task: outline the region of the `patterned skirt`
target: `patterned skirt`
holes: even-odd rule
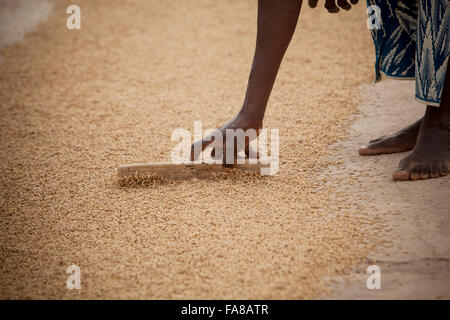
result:
[[[450,52],[450,0],[367,0],[368,6],[376,5],[379,9],[379,24],[371,30],[372,35],[375,46],[376,58],[375,68],[376,72],[376,80],[380,80],[382,73],[391,78],[398,78],[415,79],[416,85],[416,99],[428,105],[439,106],[441,100]]]

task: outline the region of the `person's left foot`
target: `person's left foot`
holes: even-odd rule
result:
[[[448,113],[448,107],[436,107],[428,106],[425,115],[423,119],[418,137],[417,142],[411,154],[401,160],[398,169],[393,175],[393,179],[397,181],[412,180],[419,180],[442,177],[447,175],[450,164],[450,116]]]
[[[364,156],[385,154],[403,152],[408,151],[413,149],[416,143],[419,132],[421,127],[422,119],[419,120],[405,128],[391,135],[387,136],[383,136],[377,139],[371,141],[365,146],[361,146],[358,150],[360,154]]]

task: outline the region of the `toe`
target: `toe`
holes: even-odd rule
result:
[[[407,171],[398,171],[393,174],[393,180],[396,181],[405,181],[409,180],[410,176],[409,172]]]
[[[433,178],[437,178],[441,175],[439,173],[438,164],[436,163],[432,163],[429,168],[430,170],[430,177]]]
[[[423,180],[430,179],[431,175],[430,174],[430,165],[425,164],[420,167],[420,179]]]
[[[404,159],[400,161],[399,166],[396,171],[393,175],[393,180],[396,181],[405,181],[410,179],[410,173],[408,169],[408,166],[405,160]]]
[[[442,162],[440,162],[438,166],[440,176],[442,177],[447,175],[448,173],[448,167],[446,163]]]
[[[364,146],[360,146],[358,150],[359,154],[364,156],[367,155],[378,155],[384,153],[382,152],[387,152],[386,148],[382,148],[378,143],[379,142],[370,142],[369,144]]]
[[[367,146],[360,146],[358,150],[359,154],[364,156],[365,155],[371,155],[373,154],[373,150],[368,146],[370,145],[365,145]]]
[[[421,166],[419,165],[415,165],[410,171],[410,180],[419,180],[421,178],[420,174],[421,170]]]

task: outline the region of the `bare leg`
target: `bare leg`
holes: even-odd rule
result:
[[[257,34],[256,47],[246,93],[242,107],[237,116],[223,125],[220,129],[225,138],[225,129],[241,129],[246,130],[252,128],[256,130],[262,128],[265,111],[281,62],[289,44],[296,27],[302,3],[302,0],[258,0]],[[192,145],[191,160],[197,159],[199,154],[194,152],[194,145],[201,145],[201,150],[204,150],[211,142],[208,137],[207,139],[197,141]]]
[[[427,106],[426,112],[422,121],[416,144],[411,154],[401,160],[399,167],[393,176],[394,180],[414,180],[435,178],[447,175],[450,164],[450,63],[448,63],[446,76],[441,103],[440,107]]]

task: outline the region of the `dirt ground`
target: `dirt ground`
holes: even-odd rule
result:
[[[411,183],[394,183],[389,179],[401,155],[367,158],[357,157],[356,146],[374,135],[399,128],[420,113],[421,104],[414,106],[414,113],[397,112],[409,109],[409,100],[387,98],[383,93],[413,92],[403,84],[382,83],[362,93],[358,88],[373,81],[373,49],[366,23],[366,12],[361,4],[349,12],[329,16],[324,10],[303,8],[295,36],[283,62],[269,105],[264,126],[280,129],[280,172],[274,177],[260,177],[232,171],[214,179],[123,186],[116,176],[116,166],[123,163],[170,160],[171,132],[177,128],[193,129],[194,120],[202,120],[205,128],[215,128],[235,114],[242,102],[254,47],[256,28],[256,1],[228,1],[198,0],[176,1],[78,1],[82,14],[81,30],[67,30],[65,10],[71,1],[33,1],[24,9],[8,0],[0,0],[0,9],[10,17],[17,13],[16,28],[28,33],[22,42],[5,41],[9,29],[1,25],[2,61],[0,65],[0,208],[2,216],[0,246],[0,298],[262,299],[332,298],[397,297],[414,297],[413,292],[430,293],[427,297],[450,298],[448,290],[449,224],[448,179]],[[388,281],[376,294],[364,287],[367,275],[361,272],[370,264],[379,264]],[[81,268],[81,290],[67,290],[65,269],[74,263]],[[440,283],[442,288],[434,290],[429,283]],[[39,22],[34,31],[29,28]]]
[[[390,242],[385,246],[377,247],[366,256],[367,262],[362,263],[351,273],[343,277],[334,277],[333,292],[328,298],[351,299],[450,299],[450,182],[448,178],[433,180],[397,183],[392,181],[392,174],[399,162],[407,153],[367,157],[362,157],[354,152],[358,147],[373,138],[397,131],[423,116],[425,106],[414,99],[414,81],[403,81],[387,80],[380,83],[360,86],[362,101],[351,123],[349,135],[347,139],[334,145],[333,153],[342,165],[329,167],[335,177],[344,182],[341,186],[353,194],[353,200],[376,212],[383,222],[383,227],[378,236]],[[373,264],[380,267],[382,278],[382,290],[366,290],[367,266]]]

